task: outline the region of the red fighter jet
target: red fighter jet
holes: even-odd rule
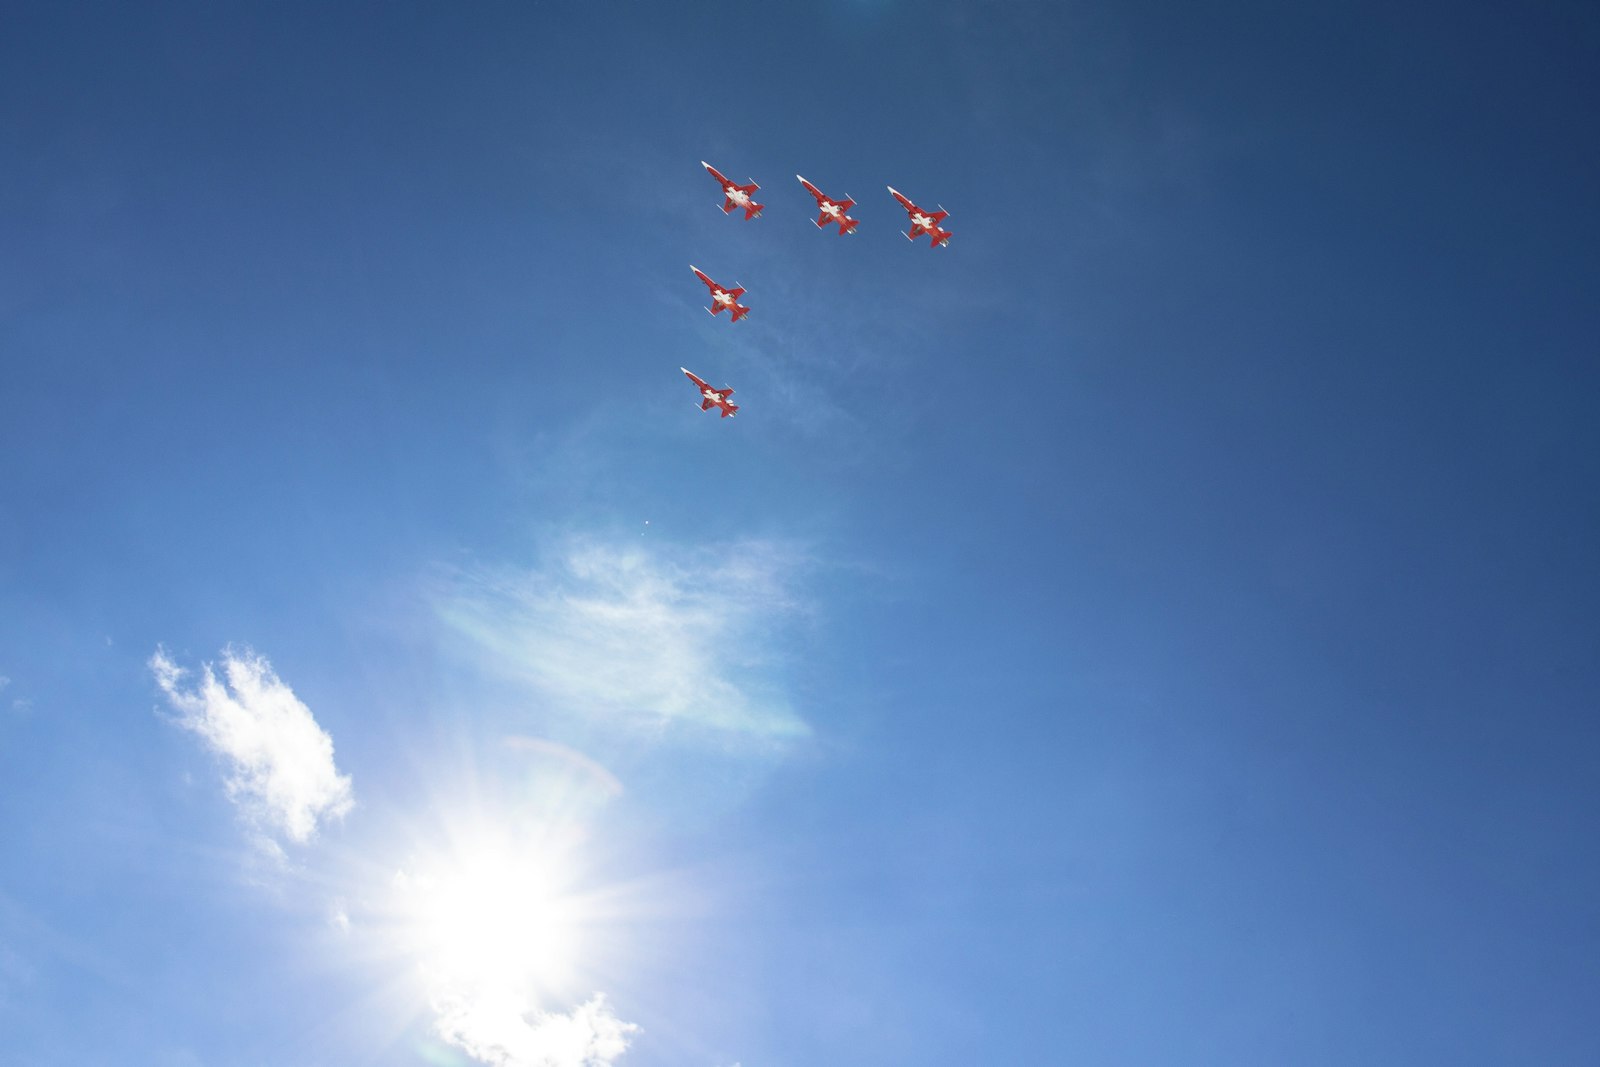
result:
[[[819,217],[814,224],[820,229],[831,223],[838,223],[840,235],[853,233],[860,220],[849,217],[846,213],[854,204],[854,200],[847,198],[841,202],[832,200],[801,176],[797,175],[798,180],[818,202]]]
[[[750,308],[736,302],[746,289],[739,287],[729,290],[720,287],[708,276],[691,265],[691,270],[710,290],[712,305],[707,309],[712,315],[716,315],[726,308],[731,310],[731,321],[736,322],[749,312]]]
[[[699,390],[702,398],[701,411],[709,410],[713,407],[719,408],[723,418],[735,416],[740,406],[727,402],[734,390],[730,388],[719,390],[714,389],[687,369],[679,367],[682,372]]]
[[[764,206],[753,201],[752,195],[759,189],[759,185],[753,182],[744,186],[740,186],[730,181],[708,163],[702,161],[702,165],[722,187],[725,202],[722,208],[725,214],[731,213],[736,207],[744,208],[746,220],[760,217]]]
[[[931,246],[936,248],[948,243],[953,233],[940,228],[938,224],[949,215],[943,208],[931,213],[924,211],[892,187],[887,189],[908,212],[911,223],[911,230],[905,235],[912,241],[925,232],[930,235]]]

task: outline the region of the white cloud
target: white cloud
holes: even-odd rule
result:
[[[607,1067],[625,1052],[637,1025],[619,1020],[599,993],[569,1013],[555,1013],[530,1010],[524,998],[507,988],[450,991],[435,998],[436,1029],[441,1037],[479,1061],[499,1067]]]
[[[803,736],[809,731],[772,677],[778,664],[775,630],[800,605],[790,591],[803,560],[794,550],[769,542],[744,542],[688,558],[670,558],[663,550],[584,543],[570,545],[555,565],[542,571],[493,571],[465,575],[439,606],[443,619],[472,641],[492,670],[531,685],[566,710],[625,713],[772,738]]]
[[[226,786],[230,797],[251,821],[298,844],[313,838],[320,820],[341,818],[354,804],[350,778],[336,771],[332,738],[318,726],[310,711],[275,674],[267,660],[247,650],[226,649],[221,666],[225,682],[219,681],[210,664],[203,665],[198,686],[184,689],[186,671],[176,666],[164,649],[158,648],[148,664],[184,727],[200,735],[229,765]]]

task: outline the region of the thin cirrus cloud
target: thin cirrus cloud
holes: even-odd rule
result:
[[[689,556],[661,549],[621,548],[595,542],[574,542],[542,570],[498,569],[461,574],[438,600],[440,618],[466,639],[487,670],[525,684],[548,698],[555,709],[590,715],[611,715],[775,740],[804,737],[810,728],[791,706],[776,677],[783,661],[778,652],[779,631],[802,607],[792,590],[805,563],[802,554],[774,542],[744,542]]]
[[[202,665],[197,684],[187,686],[189,672],[177,666],[164,649],[158,648],[148,664],[183,727],[197,734],[227,763],[226,788],[231,799],[250,821],[270,834],[278,834],[299,845],[312,839],[320,823],[341,818],[354,806],[351,779],[336,770],[332,738],[317,723],[308,707],[276,676],[268,660],[246,649],[225,649],[220,665],[221,678],[211,664]]]

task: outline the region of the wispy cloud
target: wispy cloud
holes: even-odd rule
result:
[[[159,647],[148,664],[183,726],[199,735],[228,765],[226,791],[245,816],[270,833],[280,833],[296,844],[312,839],[320,821],[341,818],[354,804],[350,778],[337,773],[332,738],[317,724],[308,707],[276,675],[266,659],[250,651],[230,648],[223,653],[220,680],[210,663],[202,666],[197,687],[185,687],[188,672],[176,665]]]
[[[500,1067],[607,1067],[625,1052],[638,1025],[619,1020],[600,993],[568,1013],[531,1011],[525,999],[509,989],[478,990],[470,992],[450,991],[435,999],[436,1029],[440,1036],[482,1062]]]
[[[530,685],[559,708],[590,713],[613,713],[771,738],[804,736],[809,730],[777,684],[777,629],[801,607],[793,589],[804,559],[790,547],[769,542],[745,542],[691,555],[673,556],[669,550],[570,543],[550,567],[532,571],[503,570],[463,574],[440,600],[440,616],[471,641],[489,669]]]

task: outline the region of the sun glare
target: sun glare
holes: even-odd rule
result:
[[[387,970],[397,1026],[406,1030],[426,1020],[431,1036],[483,1063],[508,1064],[609,1062],[624,1050],[635,1027],[616,1016],[603,994],[626,965],[629,931],[641,915],[638,883],[594,878],[607,855],[596,856],[591,827],[596,810],[622,788],[602,766],[554,742],[519,737],[505,746],[518,767],[527,753],[540,762],[510,787],[470,777],[438,792],[425,809],[426,821],[396,827],[400,863],[371,869],[371,888],[345,937],[367,937],[374,964]],[[671,895],[652,891],[652,902]]]
[[[497,835],[483,835],[441,856],[431,857],[396,876],[405,939],[432,983],[475,989],[524,988],[542,993],[557,993],[571,985],[580,950],[579,933],[583,920],[577,898],[569,893],[574,872],[561,849],[531,849],[527,844]]]

